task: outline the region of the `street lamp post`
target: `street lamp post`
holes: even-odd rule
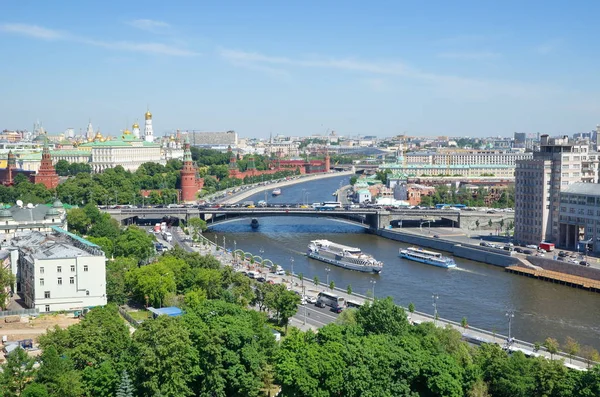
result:
[[[372,285],[372,292],[373,300],[375,300],[375,290],[376,280],[372,279],[371,278],[370,282]]]
[[[434,325],[436,325],[436,321],[438,316],[437,307],[437,301],[439,298],[440,297],[436,294],[433,294],[432,297],[433,301],[434,313]]]
[[[326,283],[328,287],[329,285],[329,273],[331,270],[330,268],[326,267],[325,270],[327,272],[326,275],[326,281],[327,279]]]
[[[293,257],[290,257],[291,267],[291,283],[293,286],[294,269],[293,271],[294,259]]]
[[[225,255],[226,251],[225,236],[223,236],[223,252]]]
[[[303,324],[306,325],[306,324],[307,308],[305,304],[304,307],[304,320]]]
[[[215,243],[215,252],[218,246],[217,240],[217,236],[215,233],[214,237]]]
[[[514,317],[514,310],[508,310],[505,315],[508,319],[508,344],[510,344],[512,340],[511,334],[511,330],[512,320]]]
[[[263,254],[264,256],[264,250],[262,247],[259,249],[259,253],[261,258],[261,267],[262,267],[264,263],[264,259]]]
[[[234,245],[234,249],[233,253],[234,263],[237,264],[237,252],[236,254],[237,248],[236,250],[237,244],[235,240],[233,241]]]

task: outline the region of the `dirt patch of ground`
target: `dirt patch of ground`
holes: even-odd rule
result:
[[[16,341],[26,339],[34,339],[36,342],[40,334],[44,334],[48,328],[52,328],[57,325],[62,328],[66,328],[71,325],[79,323],[79,319],[72,316],[72,314],[68,315],[62,314],[56,314],[52,315],[41,315],[37,317],[21,317],[20,322],[10,323],[5,323],[3,318],[0,318],[0,335],[7,336],[7,341]]]

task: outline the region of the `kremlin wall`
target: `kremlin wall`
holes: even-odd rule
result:
[[[84,134],[76,138],[68,139],[48,136],[41,127],[36,137],[30,140],[10,141],[18,155],[10,149],[4,167],[0,169],[0,183],[6,186],[13,185],[15,177],[20,174],[25,175],[31,182],[44,184],[49,190],[58,186],[59,178],[54,166],[60,159],[72,163],[89,163],[93,172],[98,173],[118,165],[129,171],[135,171],[142,163],[152,162],[164,165],[171,159],[182,159],[180,201],[185,202],[195,202],[199,191],[204,187],[204,179],[199,177],[190,149],[189,134],[185,134],[184,144],[179,132],[161,140],[155,139],[152,121],[152,113],[148,110],[144,115],[144,131],[136,121],[132,126],[132,130],[125,128],[120,136],[104,136],[98,129],[95,133],[90,120]],[[281,155],[270,162],[268,170],[257,170],[254,161],[254,157],[250,155],[246,171],[239,170],[236,156],[229,145],[229,177],[241,179],[263,175],[270,175],[280,171],[290,171],[300,174],[312,174],[330,171],[330,158],[327,152],[323,160],[283,160]],[[43,144],[42,153],[34,151]],[[50,143],[54,144],[54,150],[50,150]],[[150,191],[142,191],[142,195],[147,195]],[[0,158],[0,168],[4,162]]]

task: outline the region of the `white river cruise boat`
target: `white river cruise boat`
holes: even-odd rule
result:
[[[399,249],[399,256],[403,258],[439,267],[448,268],[453,268],[457,266],[452,258],[442,256],[442,254],[436,252],[424,250],[420,248],[411,247],[406,249]]]
[[[362,252],[360,248],[351,247],[335,243],[328,240],[314,240],[309,243],[307,256],[314,259],[340,267],[353,270],[370,273],[380,273],[383,267],[383,263],[377,260],[370,255]]]

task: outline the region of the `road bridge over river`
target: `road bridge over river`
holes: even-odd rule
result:
[[[296,204],[291,204],[274,207],[257,208],[223,207],[151,208],[125,208],[103,209],[104,212],[108,213],[114,218],[123,223],[135,223],[141,219],[179,218],[186,221],[195,216],[205,220],[210,225],[241,218],[256,218],[278,216],[293,216],[327,218],[349,221],[374,229],[389,227],[393,222],[404,221],[417,221],[427,222],[446,221],[457,227],[460,226],[461,211],[408,209],[402,210],[391,210],[368,208],[357,208],[349,209],[339,208],[328,210],[319,210],[312,208],[301,208]]]

